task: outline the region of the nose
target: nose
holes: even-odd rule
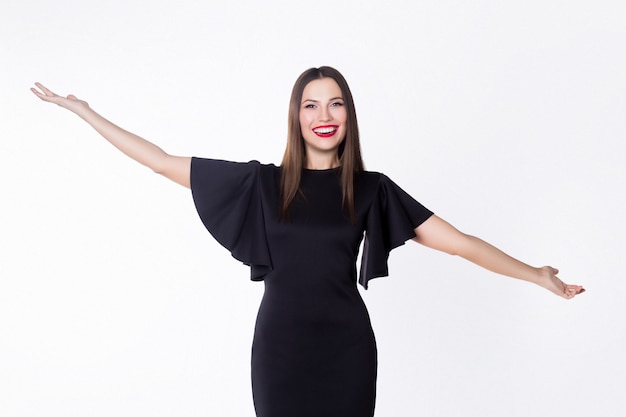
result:
[[[326,122],[332,120],[333,118],[331,114],[330,110],[328,107],[324,106],[325,107],[321,107],[320,116],[320,121],[322,121]]]

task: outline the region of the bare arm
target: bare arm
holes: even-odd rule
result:
[[[175,182],[188,188],[190,187],[190,172],[191,158],[169,155],[156,145],[132,133],[125,130],[109,121],[90,108],[87,102],[80,100],[71,94],[66,97],[57,95],[39,83],[35,83],[38,89],[31,87],[31,92],[44,101],[54,103],[73,112],[84,120],[90,125],[108,141],[118,149],[131,158]]]
[[[569,299],[585,291],[582,286],[565,284],[556,276],[558,270],[549,266],[536,268],[526,264],[508,255],[486,242],[476,237],[464,234],[442,219],[436,216],[432,216],[428,220],[415,229],[416,237],[412,239],[426,246],[435,249],[454,255],[460,256],[478,265],[496,273],[531,282],[541,286],[564,298]]]

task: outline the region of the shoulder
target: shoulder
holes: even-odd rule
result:
[[[406,205],[413,205],[418,202],[395,182],[383,173],[370,171],[365,171],[360,173],[356,182],[355,183],[355,189],[364,194],[381,198],[385,201],[399,200]]]
[[[193,168],[198,168],[202,167],[232,169],[251,170],[276,171],[281,169],[273,164],[263,164],[257,160],[251,160],[247,162],[243,162],[199,157],[194,156],[191,163]]]
[[[223,187],[238,187],[246,185],[250,185],[276,177],[279,170],[274,164],[262,164],[258,161],[254,160],[247,162],[238,162],[216,159],[192,157],[191,166],[191,185],[192,189],[201,187],[204,188],[212,186]]]
[[[384,174],[379,172],[373,171],[363,171],[356,174],[355,179],[355,184],[359,186],[364,186],[370,188],[377,188],[381,186],[381,184],[391,180]]]

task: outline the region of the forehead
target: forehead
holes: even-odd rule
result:
[[[326,77],[327,78],[317,79],[310,82],[304,87],[302,100],[310,99],[315,100],[343,97],[340,87],[334,79]]]

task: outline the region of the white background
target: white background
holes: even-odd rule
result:
[[[530,264],[558,266],[565,281],[585,284],[588,293],[568,302],[532,285],[494,275],[464,261],[410,243],[391,253],[390,278],[376,280],[364,295],[380,345],[377,416],[511,416],[623,416],[626,411],[626,367],[625,246],[626,8],[621,0],[567,1],[299,1],[230,2],[141,0],[73,1],[0,1],[0,178],[2,190],[0,229],[0,416],[51,416],[225,416],[254,416],[249,378],[250,343],[263,284],[248,282],[249,271],[212,240],[195,213],[190,193],[122,156],[74,115],[36,99],[28,89],[37,80],[61,94],[74,93],[111,120],[176,154],[279,163],[284,149],[288,98],[293,82],[304,69],[328,64],[342,71],[350,83],[357,106],[367,169],[385,172],[421,202],[467,233],[475,234]]]

